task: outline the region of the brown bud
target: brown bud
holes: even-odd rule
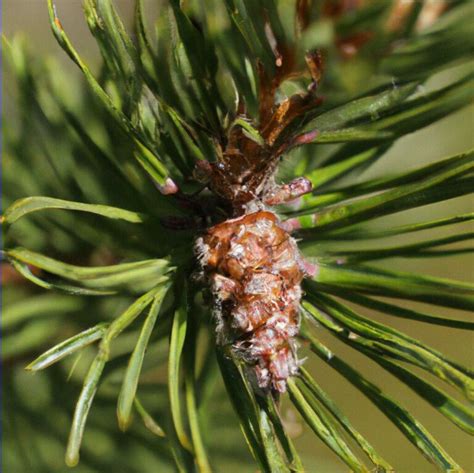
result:
[[[287,378],[296,373],[298,364],[294,350],[294,337],[298,334],[299,320],[300,285],[304,274],[304,266],[295,241],[282,227],[278,218],[273,212],[259,211],[236,219],[228,220],[209,229],[205,235],[197,241],[196,246],[199,260],[213,291],[216,309],[218,340],[222,343],[231,343],[235,352],[254,368],[257,383],[260,388],[280,392],[285,392]],[[304,181],[294,183],[295,188]]]

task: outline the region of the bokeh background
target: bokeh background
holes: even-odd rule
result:
[[[4,473],[62,473],[70,470],[63,463],[64,450],[74,401],[78,393],[77,388],[64,386],[64,371],[52,370],[52,374],[31,374],[23,370],[29,359],[5,359],[4,378],[14,385],[4,385],[3,420],[4,424],[3,469]],[[137,430],[125,434],[119,433],[115,423],[114,403],[93,406],[90,425],[86,429],[84,449],[87,455],[100,459],[94,467],[78,466],[76,472],[117,473],[174,471],[159,458],[164,455],[161,445],[152,436]],[[361,394],[322,363],[315,361],[308,368],[359,429],[401,473],[427,473],[436,470],[421,457],[390,422]],[[415,168],[474,146],[474,110],[471,105],[462,110],[415,134],[402,139],[387,155],[361,177],[374,177]],[[448,452],[462,464],[467,472],[474,471],[474,442],[396,380],[370,361],[336,341],[330,342],[358,368],[367,373],[385,390],[411,409],[417,417],[443,444]],[[20,34],[25,37],[35,54],[56,57],[58,67],[70,70],[71,75],[78,78],[80,74],[56,43],[49,29],[46,2],[42,0],[3,0],[3,32],[8,39]],[[211,442],[216,458],[216,472],[223,473],[255,471],[240,434],[235,427],[235,418],[225,403],[225,396],[216,394],[213,438]],[[408,333],[465,365],[472,366],[474,359],[474,337],[466,331],[429,326],[413,321],[391,318],[388,322],[394,327]],[[348,470],[323,444],[300,424],[296,412],[284,406],[286,419],[292,430],[309,472],[341,473]],[[56,0],[64,27],[88,63],[98,64],[98,50],[83,18],[81,0]],[[474,261],[463,255],[440,261],[427,259],[403,261],[389,260],[393,267],[407,271],[422,266],[425,274],[463,280],[474,280]],[[474,211],[473,198],[452,199],[442,204],[388,217],[393,225]],[[13,126],[16,112],[12,96],[15,88],[11,77],[5,75],[3,87],[4,107],[3,127]],[[4,289],[4,304],[12,303],[26,296],[24,292],[8,285]],[[124,18],[132,18],[133,0],[115,0]],[[58,396],[70,396],[69,414],[54,412]],[[446,80],[446,73],[441,73],[426,84],[426,89],[435,88]],[[163,387],[150,394],[151,402],[159,403],[165,392]],[[160,13],[153,0],[147,0],[147,11]],[[19,412],[15,409],[16,400],[30,410]],[[375,313],[373,318],[387,323],[387,318]],[[321,329],[320,337],[324,341],[331,337]],[[39,347],[31,352],[31,359],[42,351]],[[120,461],[120,457],[135,458],[134,462]],[[413,307],[428,309],[422,304],[412,303]],[[76,94],[72,80],[70,95]],[[9,398],[10,391],[19,399]],[[441,237],[447,233],[443,230],[438,232]],[[449,391],[456,398],[457,392]]]

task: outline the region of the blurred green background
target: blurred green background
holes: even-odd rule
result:
[[[36,429],[25,428],[25,422],[8,404],[4,404],[5,438],[3,456],[5,473],[28,473],[18,466],[17,458],[23,456],[29,459],[29,473],[47,472],[56,473],[69,471],[62,461],[67,436],[56,432],[67,432],[74,400],[78,393],[70,389],[61,390],[49,383],[55,379],[61,388],[63,371],[56,371],[49,377],[41,373],[33,375],[22,370],[29,360],[16,360],[6,365],[16,393],[31,410],[32,422]],[[321,362],[314,361],[308,368],[359,429],[401,473],[431,472],[436,470],[418,454],[391,423],[358,392]],[[470,106],[411,136],[403,139],[381,160],[361,177],[373,177],[414,168],[464,150],[474,145],[474,108]],[[92,419],[86,430],[84,450],[103,456],[103,464],[94,469],[79,466],[75,471],[105,473],[112,471],[106,458],[124,455],[138,458],[135,472],[172,471],[166,463],[160,463],[160,456],[164,454],[153,436],[135,432],[120,434],[117,444],[114,406],[112,402],[107,406],[94,406]],[[332,345],[353,362],[354,366],[370,373],[380,386],[411,409],[417,417],[464,467],[466,471],[474,471],[474,441],[460,431],[395,379],[366,358],[332,339]],[[79,77],[78,71],[57,45],[49,29],[45,0],[3,0],[3,31],[8,39],[19,33],[24,35],[36,54],[56,56],[61,67]],[[219,473],[256,471],[244,449],[244,441],[235,427],[235,420],[225,403],[225,396],[217,396],[215,402],[215,439],[213,443],[217,461],[216,466]],[[391,318],[388,322],[394,327],[423,341],[465,365],[472,366],[474,359],[474,336],[466,331],[429,326],[413,321]],[[284,408],[285,415],[293,431],[308,471],[335,473],[347,471],[346,467],[310,432],[299,423],[296,411]],[[63,26],[86,60],[92,64],[98,62],[98,50],[83,18],[81,0],[56,0],[57,7],[61,14]],[[394,268],[409,271],[423,263],[423,273],[463,280],[474,280],[474,261],[463,255],[440,262],[428,259],[403,261],[389,260]],[[451,200],[442,204],[388,217],[393,225],[474,211],[474,201],[472,197]],[[8,75],[4,81],[4,126],[11,124],[16,110],[10,96],[14,88]],[[55,414],[56,396],[71,396],[68,416]],[[133,9],[133,0],[115,0],[124,18],[130,17]],[[437,76],[426,85],[427,89],[440,85],[445,78],[445,73]],[[15,294],[6,289],[4,302],[21,297],[21,292]],[[115,461],[113,472],[131,473],[130,467],[119,467]],[[164,389],[151,396],[152,402],[160,403]],[[113,443],[101,427],[105,425],[114,435]],[[331,337],[321,329],[320,337],[324,341]],[[373,318],[387,322],[387,318],[374,313]],[[149,11],[153,10],[154,0],[147,0]],[[452,396],[457,397],[458,393],[447,388]],[[425,309],[422,304],[413,304],[415,308]],[[439,230],[439,236],[446,235],[445,230]],[[41,465],[34,458],[42,458]]]

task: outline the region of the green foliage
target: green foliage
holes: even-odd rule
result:
[[[420,341],[388,325],[397,317],[451,329],[473,330],[473,322],[408,306],[408,300],[463,310],[474,309],[474,285],[434,276],[391,268],[386,260],[447,257],[473,253],[465,243],[473,234],[458,229],[473,218],[472,213],[388,226],[385,217],[469,194],[472,190],[474,159],[472,150],[404,172],[350,181],[384,157],[398,140],[438,121],[473,100],[472,74],[465,73],[473,46],[473,2],[455,1],[433,25],[416,30],[423,10],[418,4],[398,29],[386,26],[398,1],[368,2],[346,15],[328,15],[322,2],[215,0],[161,3],[153,35],[147,2],[136,1],[132,34],[111,0],[84,0],[84,14],[102,56],[100,69],[87,64],[65,31],[52,0],[47,1],[53,36],[83,74],[77,82],[52,62],[35,56],[21,38],[4,40],[5,59],[15,84],[16,115],[5,128],[4,185],[4,259],[30,282],[22,285],[13,276],[5,291],[3,358],[14,368],[4,375],[8,402],[7,440],[21,445],[23,436],[41,436],[40,425],[47,426],[50,444],[65,443],[64,419],[75,409],[66,450],[66,464],[76,466],[82,448],[81,471],[110,471],[114,455],[122,471],[136,471],[127,454],[129,448],[149,458],[149,471],[224,471],[233,454],[237,467],[256,468],[238,445],[236,417],[255,463],[263,472],[313,471],[317,464],[299,456],[277,400],[256,391],[242,362],[215,342],[211,313],[191,275],[196,266],[192,250],[196,229],[175,230],[167,221],[196,220],[190,200],[204,186],[191,178],[197,161],[218,161],[227,130],[238,126],[251,141],[266,146],[258,127],[261,92],[260,74],[276,77],[283,50],[293,50],[296,74],[286,79],[277,89],[277,97],[305,92],[310,82],[304,63],[305,51],[323,48],[327,66],[317,93],[327,98],[319,108],[308,110],[294,126],[294,135],[312,137],[287,153],[287,175],[309,177],[315,189],[297,207],[281,206],[279,215],[298,228],[299,247],[319,268],[312,280],[305,281],[301,340],[315,354],[362,392],[428,460],[445,472],[462,469],[413,414],[344,359],[318,335],[323,331],[375,362],[464,432],[474,432],[472,371]],[[390,466],[325,390],[309,362],[289,384],[289,399],[307,425],[352,471],[392,471]],[[49,367],[56,411],[51,420],[25,402],[12,381],[23,366],[35,373]],[[14,465],[22,471],[53,471],[47,459],[29,452]],[[349,60],[341,53],[340,42],[368,30],[371,38]],[[430,236],[399,243],[398,237],[441,228],[449,230],[447,236]],[[110,439],[107,453],[97,452],[85,434],[90,426],[91,434]],[[448,80],[435,90],[425,91],[425,82],[446,68]],[[363,309],[372,309],[384,317],[384,324],[362,314]],[[112,422],[114,401],[119,428],[128,433],[118,434]],[[228,429],[232,439],[228,449],[221,445]],[[226,425],[218,425],[214,413],[219,408]],[[132,425],[135,411],[143,425]],[[238,111],[245,102],[247,117]]]

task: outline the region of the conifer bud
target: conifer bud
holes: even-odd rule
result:
[[[212,292],[217,328],[217,342],[223,345],[231,344],[234,352],[253,369],[257,385],[262,389],[277,392],[285,392],[288,377],[297,373],[298,364],[295,339],[299,329],[299,305],[301,297],[301,282],[305,274],[304,265],[295,240],[285,231],[276,215],[269,211],[259,211],[226,221],[208,229],[205,235],[196,241],[196,250],[199,261]]]

